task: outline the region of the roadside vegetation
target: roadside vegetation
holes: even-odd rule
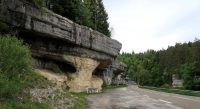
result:
[[[140,86],[138,87],[152,90],[165,92],[169,93],[173,93],[183,95],[193,96],[200,97],[200,92],[199,91],[185,90],[181,88],[164,88],[152,87],[144,86]]]
[[[23,41],[18,39],[14,36],[8,35],[0,35],[0,109],[52,109],[50,101],[43,102],[39,102],[31,100],[30,89],[45,89],[53,85],[52,83],[42,76],[35,72],[33,68],[32,69],[33,60],[32,60],[28,46],[24,45]],[[59,95],[63,95],[58,97],[66,97],[72,100],[73,100],[73,105],[71,109],[86,109],[86,96],[90,95],[91,94],[83,93],[71,93],[66,90],[66,91],[62,92],[62,94],[57,94]]]
[[[194,42],[182,43],[178,43],[174,46],[169,46],[168,49],[164,50],[155,51],[153,50],[149,50],[143,53],[122,53],[119,57],[119,59],[128,65],[128,74],[130,78],[136,82],[141,86],[145,86],[162,87],[168,86],[170,89],[172,86],[172,79],[174,74],[177,79],[179,79],[183,80],[183,89],[190,90],[200,90],[200,40],[196,39]]]
[[[33,109],[48,109],[49,107],[47,104],[43,103],[32,102],[30,99],[30,96],[28,92],[26,92],[28,89],[36,87],[41,88],[47,87],[48,84],[49,86],[49,81],[39,75],[35,73],[31,65],[32,65],[32,60],[29,49],[26,45],[23,45],[23,42],[15,37],[8,35],[0,35],[0,108],[7,109],[20,109],[24,108]]]
[[[91,95],[83,92],[80,93],[71,93],[70,97],[71,96],[73,96],[75,98],[74,101],[74,106],[70,109],[87,109],[86,106],[87,108],[87,104],[86,97],[89,95]]]

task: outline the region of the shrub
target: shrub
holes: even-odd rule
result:
[[[0,100],[4,101],[2,106],[0,102],[0,109],[2,107],[5,109],[50,109],[50,107],[48,104],[42,103],[33,102],[30,100],[30,96],[25,93],[27,92],[24,92],[25,89],[37,87],[42,87],[40,88],[46,87],[51,83],[46,79],[40,75],[35,73],[32,68],[31,63],[32,61],[29,49],[27,46],[23,45],[23,42],[15,37],[13,37],[9,35],[0,35]]]
[[[165,83],[165,84],[162,85],[161,88],[167,88],[168,89],[172,87],[170,85]]]
[[[21,40],[19,40],[15,37],[14,37],[7,35],[0,35],[0,73],[4,75],[9,79],[14,79],[18,78],[28,72],[31,68],[31,57],[29,49],[25,46]]]
[[[0,98],[10,99],[15,97],[15,96],[20,90],[19,84],[17,82],[13,81],[9,81],[5,79],[6,78],[1,75],[0,76]]]
[[[186,89],[193,90],[200,90],[200,86],[199,83],[200,85],[200,80],[198,76],[196,78],[197,73],[200,72],[199,68],[197,64],[198,63],[188,63],[190,64],[185,64],[181,66],[181,73],[183,74],[183,78],[184,82],[183,84]]]
[[[31,56],[29,50],[26,46],[22,45],[23,43],[22,41],[17,39],[16,37],[12,37],[8,35],[0,35],[0,98],[5,98],[9,99],[15,97],[18,92],[20,92],[20,89],[22,89],[22,87],[20,83],[22,81],[21,78],[24,74],[25,75],[30,72],[31,68]]]

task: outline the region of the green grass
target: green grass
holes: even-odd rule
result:
[[[138,87],[152,90],[165,92],[169,93],[173,93],[178,94],[191,96],[200,97],[200,92],[194,92],[190,90],[184,90],[180,88],[181,89],[167,88],[162,88],[152,87],[144,86],[140,86]]]
[[[86,99],[87,95],[88,96],[93,94],[84,93],[86,92],[77,93],[69,92],[65,92],[65,97],[67,97],[71,99],[73,99],[73,103],[74,103],[73,107],[69,109],[86,109],[87,102]]]
[[[25,45],[24,44],[22,40],[18,40],[15,36],[7,35],[1,35],[0,33],[0,109],[49,109],[49,108],[48,104],[35,102],[32,102],[29,93],[29,89],[34,88],[44,88],[50,85],[50,81],[49,81],[43,77],[34,72],[32,66],[32,59],[30,53],[31,55],[29,48]]]

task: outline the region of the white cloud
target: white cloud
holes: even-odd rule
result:
[[[200,9],[200,1],[196,0],[191,1],[187,0],[114,0],[116,1],[110,0],[103,0],[109,15],[109,20],[111,24],[114,29],[114,37],[112,38],[119,40],[123,45],[122,51],[129,52],[135,51],[136,52],[142,52],[148,49],[153,49],[158,50],[163,48],[167,48],[168,45],[173,45],[177,42],[183,42],[191,40],[195,37],[199,37],[198,35],[198,31],[200,27],[200,17],[199,13]]]

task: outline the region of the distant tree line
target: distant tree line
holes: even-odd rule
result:
[[[129,77],[137,82],[138,84],[143,85],[160,87],[161,86],[172,85],[172,75],[176,75],[177,78],[182,79],[183,79],[184,83],[183,84],[186,89],[199,90],[200,90],[200,40],[195,40],[197,41],[182,44],[178,43],[174,46],[169,46],[167,50],[153,51],[155,50],[149,50],[143,53],[139,53],[137,54],[133,52],[134,53],[122,53],[119,57],[119,59],[126,63],[128,66],[128,71]]]
[[[109,29],[108,16],[108,15],[104,7],[103,0],[25,0],[32,3],[33,3],[37,6],[42,7],[40,6],[44,6],[56,13],[68,18],[73,21],[79,24],[87,26],[104,34],[109,37],[111,36],[111,33]]]

